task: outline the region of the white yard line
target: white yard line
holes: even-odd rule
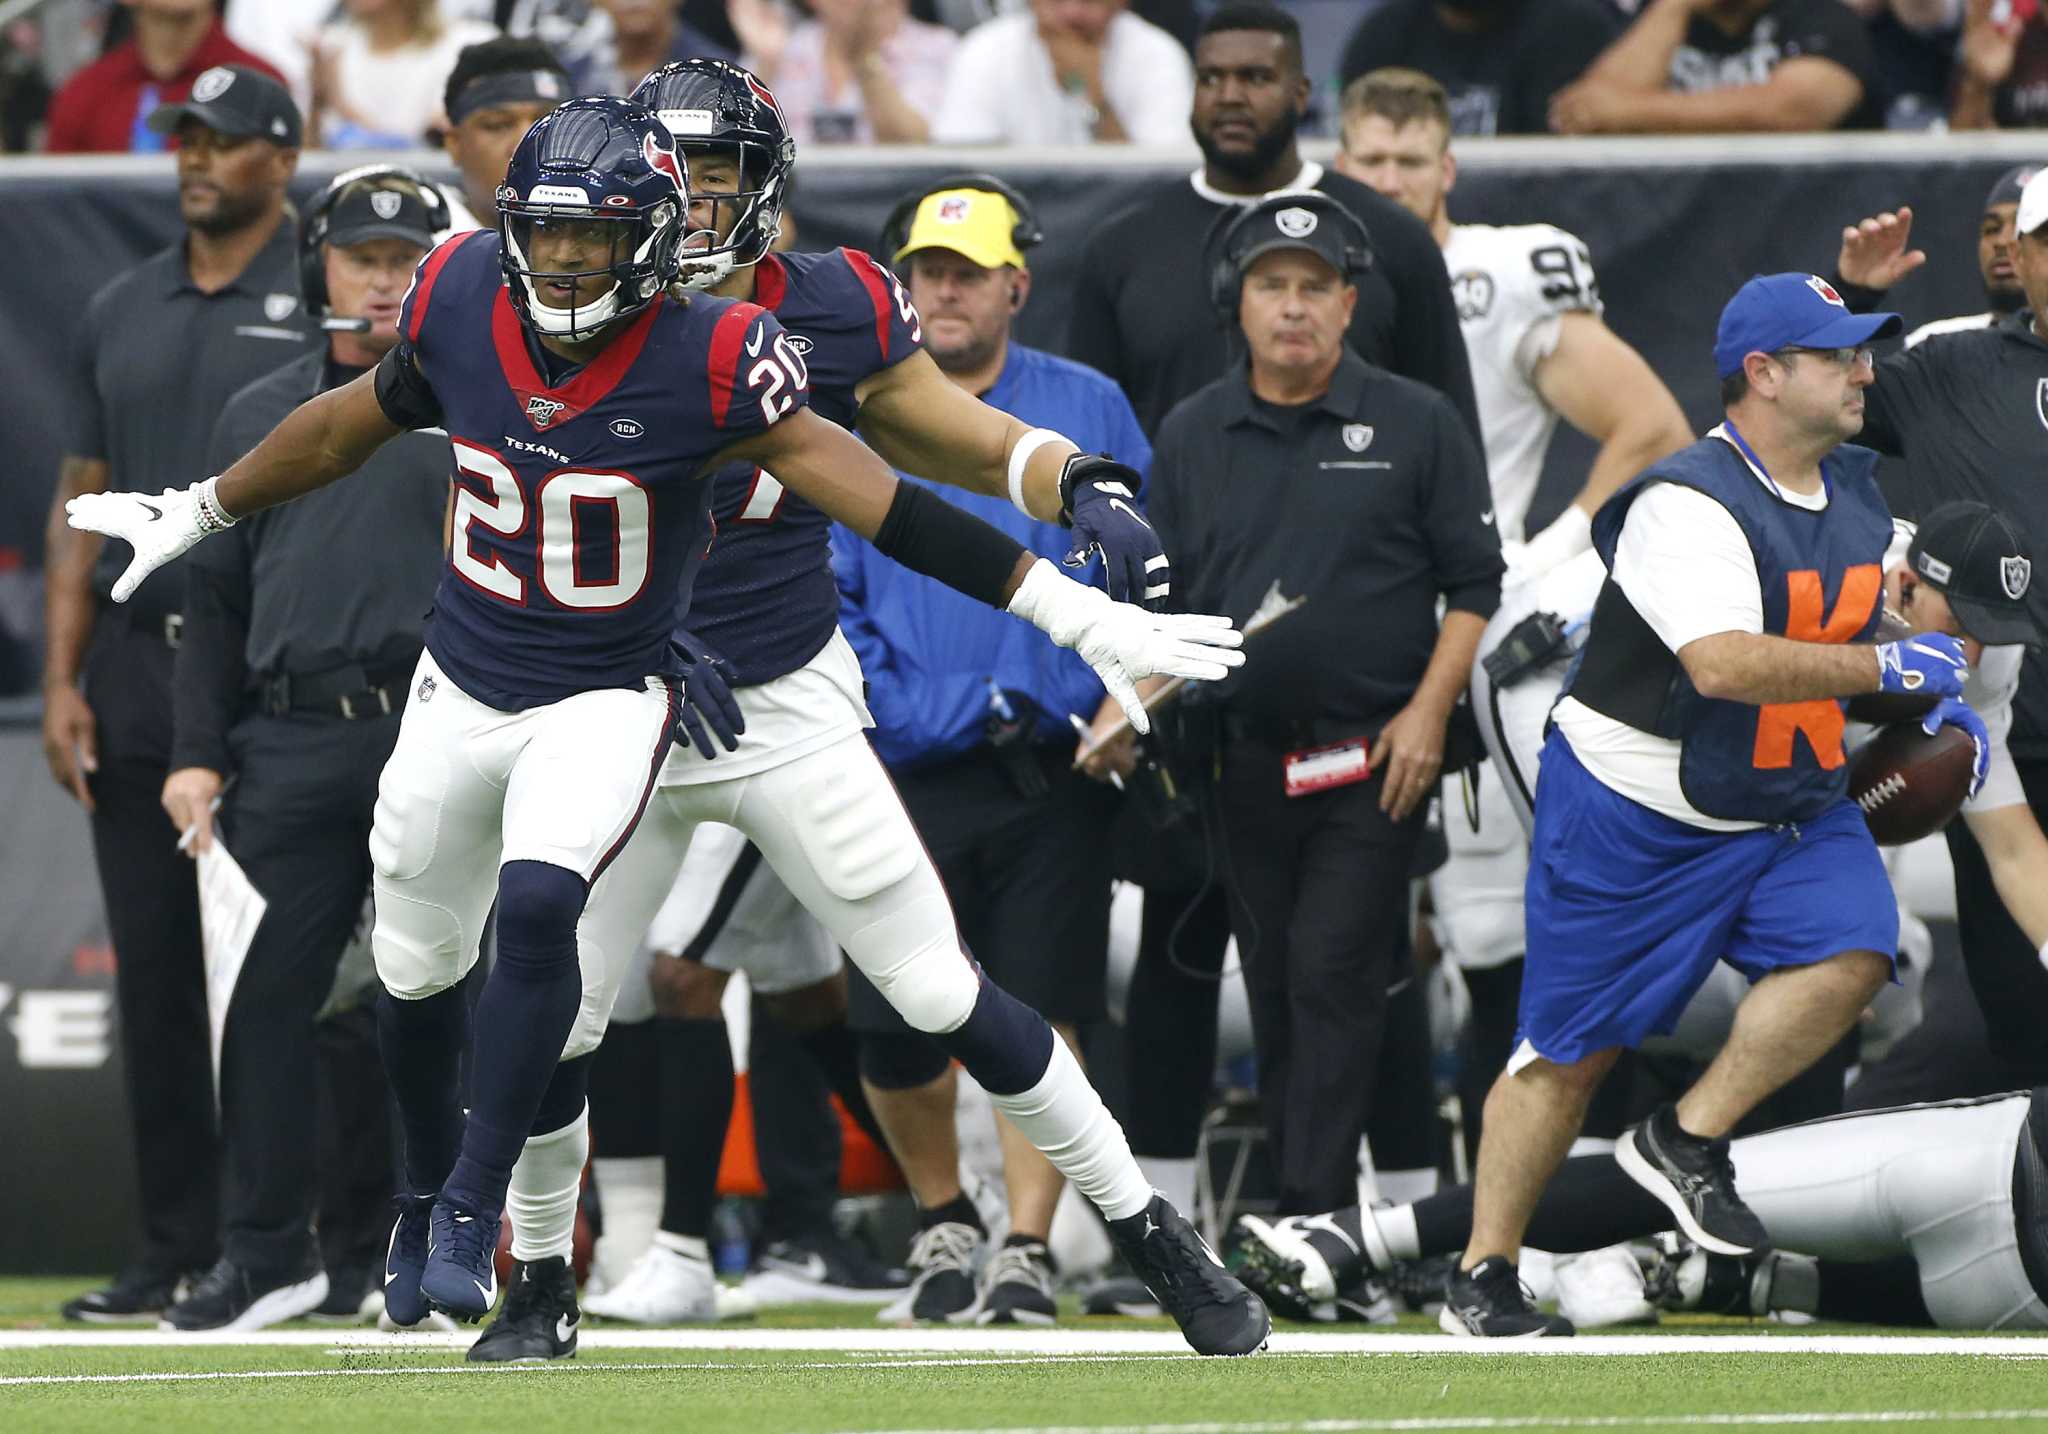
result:
[[[1273,1336],[1271,1354],[1380,1355],[1449,1354],[1500,1357],[1644,1356],[1742,1353],[1901,1356],[1973,1356],[2048,1357],[2048,1336],[1887,1336],[1771,1334],[1651,1334],[1526,1341],[1493,1341],[1415,1334],[1288,1332]],[[1019,1354],[1043,1357],[1189,1355],[1181,1336],[1166,1330],[885,1328],[789,1330],[727,1327],[641,1330],[586,1326],[578,1339],[582,1351],[653,1350],[696,1352],[802,1352],[952,1356]],[[475,1339],[475,1332],[382,1334],[373,1331],[289,1330],[227,1335],[162,1332],[144,1329],[0,1331],[0,1351],[107,1348],[292,1348],[355,1352],[465,1350]]]
[[[2048,1410],[1996,1410],[1986,1411],[1894,1410],[1855,1412],[1760,1412],[1689,1415],[1434,1417],[1278,1422],[1219,1422],[1109,1426],[1019,1426],[996,1429],[934,1429],[887,1431],[883,1434],[1378,1434],[1395,1431],[1480,1431],[1649,1429],[1686,1428],[1904,1425],[1951,1421],[1996,1424],[2016,1423],[2029,1424],[2048,1419]]]

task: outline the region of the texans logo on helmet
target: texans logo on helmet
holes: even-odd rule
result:
[[[752,74],[743,72],[746,84],[758,99],[777,115],[779,121],[783,118],[778,102],[772,92]]]
[[[674,184],[679,195],[687,204],[688,188],[686,176],[674,153],[660,144],[652,132],[643,136],[642,156],[652,170],[668,176]]]

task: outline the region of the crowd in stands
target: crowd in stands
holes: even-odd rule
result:
[[[776,90],[798,143],[1076,144],[1185,142],[1198,0],[47,0],[0,31],[0,151],[127,152],[162,148],[141,118],[217,63],[254,63],[282,78],[309,118],[307,143],[328,148],[392,149],[431,144],[442,126],[441,87],[459,49],[495,33],[537,37],[563,58],[577,93],[621,92],[659,62],[695,56],[738,58]],[[1322,62],[1317,119],[1332,130],[1338,90],[1367,71],[1395,65],[1428,73],[1448,90],[1457,136],[2022,127],[2048,123],[2048,20],[2029,0],[1364,0],[1288,0]]]

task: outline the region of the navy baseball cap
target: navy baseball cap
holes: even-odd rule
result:
[[[1896,336],[1903,330],[1903,318],[1896,313],[1853,314],[1831,284],[1816,275],[1792,272],[1750,278],[1722,310],[1713,350],[1718,376],[1725,379],[1742,369],[1745,357],[1752,352],[1772,353],[1788,347],[1835,349],[1858,346],[1872,339]]]

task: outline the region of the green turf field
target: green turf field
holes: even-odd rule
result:
[[[463,1337],[391,1337],[296,1326],[242,1343],[172,1344],[144,1333],[65,1330],[50,1314],[83,1281],[0,1281],[0,1431],[487,1430],[515,1434],[597,1434],[636,1429],[739,1431],[1141,1430],[1169,1434],[1261,1434],[1265,1431],[1869,1428],[2048,1430],[2048,1340],[1912,1337],[1820,1325],[1792,1331],[1753,1323],[1692,1321],[1628,1335],[1549,1344],[1549,1353],[1449,1352],[1420,1319],[1392,1331],[1326,1333],[1282,1326],[1269,1353],[1246,1361],[1202,1361],[1175,1351],[1170,1332],[1138,1321],[1067,1319],[1057,1331],[888,1330],[859,1312],[806,1309],[712,1330],[622,1332],[588,1321],[579,1359],[546,1368],[477,1367],[462,1362]]]

